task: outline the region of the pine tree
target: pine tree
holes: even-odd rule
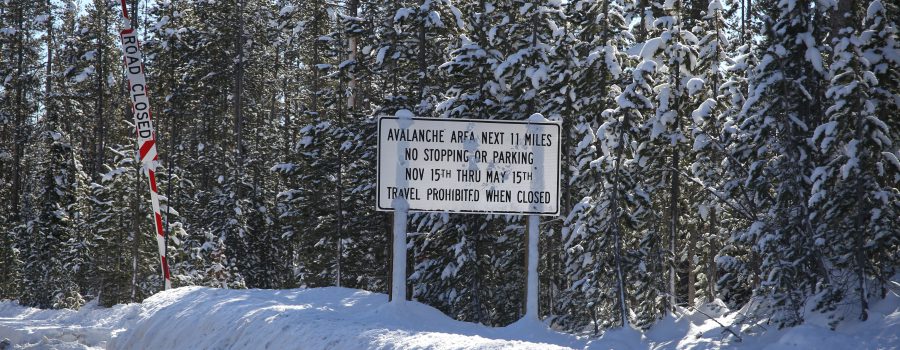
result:
[[[653,290],[653,281],[644,280],[632,290],[628,290],[629,282],[625,279],[630,277],[632,272],[647,272],[628,250],[639,245],[630,233],[642,231],[651,207],[650,199],[638,175],[646,164],[642,159],[645,149],[641,146],[645,131],[642,126],[643,117],[653,105],[648,97],[652,92],[652,75],[656,66],[655,62],[644,60],[636,67],[625,72],[632,78],[616,99],[618,106],[603,112],[606,121],[597,131],[601,153],[599,158],[595,160],[597,169],[602,174],[599,183],[604,189],[601,196],[594,198],[595,204],[591,214],[596,218],[590,229],[597,234],[612,235],[612,254],[606,256],[608,266],[613,266],[609,274],[614,277],[615,293],[613,297],[613,325],[624,327],[630,324],[628,316],[631,311],[626,293],[634,293],[645,296]],[[638,320],[638,326],[646,327],[645,320]],[[656,299],[636,298],[653,303]],[[637,312],[642,316],[653,313]],[[651,304],[648,310],[657,308]]]
[[[857,26],[855,11],[848,3],[840,3],[837,14],[844,20],[839,30],[833,53],[834,59],[830,67],[831,85],[826,94],[831,103],[827,111],[828,121],[818,126],[811,139],[820,153],[826,156],[810,176],[813,183],[809,204],[814,210],[810,215],[815,223],[815,244],[829,256],[830,284],[818,307],[833,312],[837,305],[851,301],[858,306],[859,319],[867,320],[871,287],[884,284],[890,271],[878,270],[876,261],[891,260],[889,251],[896,251],[898,242],[897,216],[898,191],[890,186],[900,178],[900,164],[897,160],[896,146],[892,150],[891,129],[878,118],[873,97],[870,92],[878,82],[862,49],[865,43]],[[876,14],[884,9],[877,0],[871,6]],[[840,314],[835,314],[832,327],[844,317]],[[871,23],[875,18],[867,15],[866,23]]]
[[[676,283],[683,265],[690,265],[687,252],[690,243],[682,243],[688,238],[683,219],[687,211],[684,206],[682,175],[684,164],[691,156],[687,149],[689,135],[684,130],[693,120],[685,117],[694,109],[689,95],[703,85],[703,80],[695,78],[698,58],[697,39],[687,28],[682,0],[664,3],[662,8],[666,13],[655,20],[654,27],[658,24],[662,27],[658,35],[649,39],[644,44],[640,54],[644,60],[655,60],[658,64],[661,84],[656,87],[656,112],[646,120],[649,137],[647,164],[648,168],[657,170],[666,176],[655,179],[649,176],[650,187],[668,188],[667,198],[655,200],[659,209],[665,212],[666,232],[648,232],[644,249],[648,254],[644,259],[646,265],[664,264],[667,271],[666,306],[671,311],[679,303]],[[656,250],[661,242],[667,242],[665,258],[661,258]]]
[[[22,302],[28,305],[46,308],[77,308],[84,303],[75,280],[71,277],[77,270],[78,238],[75,219],[81,209],[77,204],[76,192],[77,186],[77,169],[71,145],[59,129],[59,123],[54,113],[45,122],[43,136],[46,152],[42,166],[41,190],[37,197],[40,201],[39,214],[35,220],[29,222],[27,236],[23,238],[25,246],[24,288]]]
[[[722,159],[716,168],[722,173],[714,183],[702,178],[707,192],[716,197],[717,203],[725,207],[721,214],[715,212],[720,232],[743,230],[751,228],[766,198],[751,197],[749,187],[743,180],[749,169],[741,159],[745,160],[752,156],[754,136],[743,132],[740,122],[743,118],[743,106],[748,96],[750,73],[757,63],[756,56],[750,46],[745,44],[738,47],[727,59],[724,72],[726,78],[720,89],[722,95],[721,114],[716,118],[705,118],[705,123],[698,125],[703,128],[697,139],[702,141],[699,144],[695,142],[695,147],[702,146],[699,151],[701,159],[708,153],[711,159],[717,155]],[[748,246],[741,235],[731,234],[720,239],[721,245],[715,261],[720,277],[714,282],[718,297],[730,307],[739,307],[749,302],[759,276],[758,272],[759,255]],[[718,130],[718,137],[713,137]],[[710,139],[703,139],[703,134]],[[705,140],[710,142],[704,146]]]
[[[571,174],[569,191],[572,197],[571,206],[561,238],[563,247],[566,251],[564,269],[568,285],[560,300],[558,309],[565,310],[557,322],[566,328],[576,330],[590,324],[594,333],[613,324],[603,312],[615,306],[615,296],[599,287],[615,281],[612,274],[600,273],[596,271],[615,271],[606,255],[612,245],[608,236],[599,235],[595,227],[602,211],[590,208],[598,205],[594,201],[603,194],[603,187],[597,183],[602,175],[593,161],[597,158],[598,149],[596,131],[602,123],[601,112],[615,102],[615,98],[621,91],[624,81],[623,67],[629,62],[624,51],[633,39],[626,27],[623,4],[615,1],[578,1],[570,5],[567,14],[568,20],[574,24],[572,32],[577,39],[572,59],[578,62],[570,84],[577,120],[573,120],[570,129],[570,168]]]
[[[759,304],[763,313],[780,327],[796,325],[803,321],[802,308],[805,297],[814,293],[817,283],[825,277],[821,260],[814,247],[807,202],[808,184],[806,177],[810,172],[813,153],[805,140],[809,136],[810,126],[817,119],[817,106],[822,100],[815,83],[823,78],[821,49],[814,35],[813,15],[816,10],[809,1],[771,3],[773,15],[763,34],[767,39],[762,57],[751,78],[750,93],[742,111],[743,119],[739,121],[752,144],[748,152],[736,156],[748,166],[749,171],[744,181],[749,187],[754,200],[763,200],[766,212],[746,230],[736,233],[736,237],[753,248],[760,256],[758,276],[765,278],[758,284],[756,294],[764,298]]]
[[[699,179],[698,187],[694,192],[699,194],[696,199],[689,200],[697,217],[692,238],[688,240],[688,260],[699,262],[689,273],[688,283],[693,283],[689,286],[688,304],[693,305],[698,302],[712,302],[717,296],[715,289],[718,272],[715,259],[724,239],[721,226],[728,206],[710,190],[721,187],[723,177],[720,168],[725,152],[724,146],[726,134],[724,129],[727,122],[723,112],[728,104],[716,102],[720,100],[725,102],[728,90],[723,87],[726,74],[719,68],[730,60],[727,56],[730,46],[725,30],[727,27],[721,2],[717,0],[709,1],[706,12],[694,27],[694,32],[703,33],[698,44],[697,80],[688,81],[689,84],[703,82],[702,87],[688,86],[688,93],[693,101],[692,105],[697,107],[691,112],[690,130],[693,139],[692,152],[692,159],[688,173],[695,179]],[[690,179],[686,179],[687,185],[692,185]]]
[[[865,31],[859,35],[862,42],[861,50],[871,66],[871,70],[879,83],[872,86],[874,99],[878,118],[888,125],[892,133],[888,136],[893,140],[897,140],[900,135],[900,121],[896,118],[891,118],[892,112],[897,110],[898,106],[897,97],[900,93],[900,72],[896,69],[900,64],[900,58],[896,53],[898,49],[897,39],[900,35],[896,23],[890,20],[900,14],[900,6],[891,2],[871,1],[866,9],[865,24]]]
[[[150,211],[146,194],[146,180],[140,170],[134,146],[130,142],[126,145],[112,150],[111,164],[105,166],[105,172],[101,174],[100,180],[92,185],[92,194],[95,208],[93,232],[97,243],[97,266],[100,301],[102,305],[111,306],[119,303],[139,301],[150,295],[160,287],[160,282],[156,252],[155,232],[149,229],[153,225],[149,218]]]

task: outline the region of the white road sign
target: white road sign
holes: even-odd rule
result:
[[[377,210],[386,211],[405,209],[412,211],[434,211],[544,215],[559,216],[560,130],[560,123],[545,121],[515,121],[385,117],[378,119],[378,159]]]

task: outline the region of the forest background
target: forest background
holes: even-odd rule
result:
[[[691,307],[718,299],[743,313],[740,322],[766,321],[779,327],[801,324],[809,311],[827,313],[835,327],[844,318],[866,319],[870,300],[884,298],[900,265],[900,50],[897,39],[898,4],[879,0],[544,0],[359,0],[337,1],[273,0],[127,1],[144,49],[161,162],[157,173],[174,285],[277,289],[336,285],[382,292],[388,287],[390,216],[374,210],[376,118],[406,109],[421,117],[523,120],[536,113],[563,123],[562,216],[540,223],[540,314],[559,329],[586,335],[627,324],[646,329],[676,306]],[[162,288],[144,175],[135,156],[134,128],[118,40],[122,19],[118,1],[1,0],[0,5],[0,247],[0,297],[43,308],[76,308],[97,297],[103,306],[142,300]],[[506,326],[524,314],[524,216],[437,214],[410,215],[408,284],[411,296],[459,320]]]

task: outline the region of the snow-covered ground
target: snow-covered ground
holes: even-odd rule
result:
[[[435,309],[419,303],[388,304],[386,295],[345,288],[322,288],[302,290],[228,290],[197,287],[184,287],[157,294],[141,303],[102,308],[92,303],[79,310],[41,310],[23,307],[14,302],[0,302],[0,340],[7,339],[12,348],[37,349],[404,349],[709,349],[727,348],[763,349],[900,349],[900,298],[893,294],[874,304],[868,322],[847,321],[834,332],[815,321],[785,330],[770,329],[757,335],[741,334],[743,340],[738,344],[733,336],[724,336],[720,325],[697,312],[685,312],[679,317],[668,317],[646,332],[624,329],[608,332],[598,339],[580,338],[551,331],[541,323],[520,321],[508,327],[494,328],[452,320]],[[719,322],[728,325],[734,321],[735,313],[708,307],[703,311],[716,315]]]

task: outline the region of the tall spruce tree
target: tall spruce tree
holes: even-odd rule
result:
[[[826,94],[831,103],[827,109],[828,120],[817,127],[811,139],[815,149],[825,156],[812,172],[811,178],[813,182],[809,200],[811,220],[815,220],[815,245],[828,256],[830,282],[818,307],[828,311],[835,311],[841,303],[853,302],[861,320],[867,320],[870,295],[877,285],[882,287],[891,272],[877,268],[875,260],[892,259],[889,252],[897,249],[898,239],[897,220],[899,196],[897,190],[890,187],[900,177],[896,147],[889,137],[892,133],[888,125],[878,118],[872,86],[877,84],[877,80],[863,51],[866,39],[859,25],[872,24],[883,8],[878,0],[869,5],[872,13],[863,21],[851,2],[839,2],[837,17],[841,19],[833,52],[833,59],[829,74],[832,78]],[[833,314],[832,328],[843,318],[843,314]]]
[[[808,175],[812,169],[813,153],[806,140],[810,135],[810,124],[815,122],[819,112],[817,108],[823,100],[815,84],[824,78],[821,46],[814,35],[814,17],[817,10],[810,1],[764,3],[772,14],[761,35],[765,36],[764,50],[758,65],[752,72],[749,95],[742,111],[740,123],[751,142],[750,151],[739,155],[749,169],[744,181],[750,187],[751,195],[764,202],[765,212],[746,230],[735,233],[761,256],[758,274],[761,278],[755,294],[763,298],[759,304],[764,314],[780,327],[796,325],[803,321],[803,308],[806,297],[816,292],[817,284],[826,277],[822,260],[815,247],[807,200],[809,189]]]

